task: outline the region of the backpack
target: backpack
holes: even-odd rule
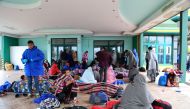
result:
[[[167,84],[167,74],[166,73],[164,74],[166,75],[160,76],[159,80],[158,85],[162,86],[166,86]]]
[[[165,101],[158,99],[156,100],[154,100],[152,104],[153,109],[172,109],[172,108],[171,104]]]
[[[95,104],[99,105],[100,103],[100,105],[106,103],[108,100],[108,96],[106,94],[106,92],[105,94],[102,90],[101,92],[93,93],[90,95],[89,101],[91,104]]]

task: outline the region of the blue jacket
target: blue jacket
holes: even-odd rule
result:
[[[23,54],[22,56],[22,60],[25,59],[29,60],[28,61],[25,65],[25,69],[24,69],[26,77],[27,76],[39,76],[44,74],[44,70],[43,65],[44,56],[43,52],[36,47],[32,48],[34,49],[26,49]]]

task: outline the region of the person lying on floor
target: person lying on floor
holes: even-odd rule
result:
[[[167,80],[168,78],[167,82],[167,86],[170,87],[178,87],[179,85],[178,81],[177,83],[177,78],[178,78],[175,74],[174,72],[170,72],[168,75],[168,76]]]
[[[15,81],[13,84],[12,88],[15,94],[15,98],[18,98],[20,95],[27,96],[28,90],[27,81],[25,76],[23,75],[21,76],[19,81]]]
[[[145,77],[143,75],[139,74],[139,73],[138,69],[134,68],[135,69],[132,69],[130,74],[129,77],[130,82],[128,86],[127,86],[121,99],[121,103],[114,109],[153,109],[151,104],[152,104],[155,99],[152,96],[147,88],[146,83]]]
[[[49,78],[54,80],[58,77],[56,76],[62,72],[59,70],[57,62],[54,60],[52,61],[52,65],[49,71],[49,75],[50,77]]]

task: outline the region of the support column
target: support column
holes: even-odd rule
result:
[[[140,51],[140,67],[143,67],[144,59],[144,51],[143,53],[144,43],[143,45],[144,41],[143,39],[145,38],[143,38],[144,36],[142,32],[140,35],[140,42],[139,40],[140,44],[140,47],[139,45]]]
[[[186,82],[186,64],[187,58],[186,60],[187,54],[187,43],[188,27],[188,10],[180,12],[180,69],[183,73],[183,75],[181,79],[181,82],[184,82],[182,83]]]

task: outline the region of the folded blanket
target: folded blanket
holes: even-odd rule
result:
[[[109,96],[113,96],[117,91],[119,87],[112,84],[108,84],[101,82],[100,83],[92,84],[88,83],[90,84],[86,83],[77,83],[77,87],[73,87],[72,92],[77,92],[82,93],[89,94],[102,91],[104,92]]]

